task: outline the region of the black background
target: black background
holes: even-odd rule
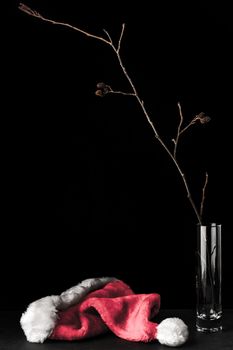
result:
[[[124,280],[138,293],[157,292],[161,294],[162,307],[195,307],[195,266],[196,218],[187,198],[181,179],[168,156],[154,138],[153,133],[134,98],[122,96],[108,96],[101,98],[95,96],[96,84],[102,80],[117,90],[129,91],[129,87],[121,71],[111,48],[102,43],[71,30],[40,21],[19,11],[16,2],[10,2],[8,6],[4,24],[6,43],[3,56],[7,58],[3,68],[2,134],[3,138],[2,158],[3,188],[1,251],[1,308],[25,308],[29,302],[46,295],[57,294],[86,278],[104,276],[114,276]],[[232,307],[232,187],[232,126],[232,43],[233,23],[227,2],[197,1],[145,1],[141,2],[109,1],[82,2],[78,1],[29,1],[25,3],[49,18],[69,23],[102,36],[104,27],[117,41],[123,21],[127,24],[122,43],[122,58],[161,136],[171,149],[179,118],[177,102],[181,103],[186,123],[202,111],[212,118],[208,125],[195,125],[181,138],[178,157],[188,179],[195,202],[199,203],[206,170],[209,174],[205,212],[207,220],[223,223],[223,307]]]

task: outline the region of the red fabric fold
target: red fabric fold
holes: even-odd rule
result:
[[[89,293],[81,302],[64,311],[60,311],[57,323],[49,339],[72,340],[76,340],[96,336],[110,330],[117,336],[126,340],[147,342],[156,339],[157,329],[157,324],[150,320],[158,313],[160,306],[160,295],[155,293],[151,294],[135,294],[124,282],[117,280],[107,284],[102,288]]]

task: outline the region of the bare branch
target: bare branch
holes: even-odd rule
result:
[[[193,119],[187,126],[180,130],[180,135],[188,129],[191,125],[195,124],[196,120],[194,117]]]
[[[208,174],[206,171],[205,177],[205,181],[202,191],[202,198],[200,208],[200,216],[202,219],[203,215],[203,212],[205,199],[205,195],[206,189],[208,182]]]
[[[64,26],[79,32],[85,35],[86,36],[99,40],[107,44],[112,46],[112,42],[107,40],[100,36],[97,36],[81,29],[64,22],[61,22],[49,19],[49,18],[44,17],[39,13],[33,10],[29,7],[27,6],[22,3],[19,4],[19,9],[23,12],[27,13],[29,15],[40,19],[46,22],[48,22],[57,25]]]
[[[198,122],[202,123],[200,124],[205,124],[209,122],[211,119],[210,117],[205,115],[206,114],[202,112],[200,113],[194,117],[188,125],[181,130],[180,131],[180,135],[185,131],[192,125]]]
[[[176,139],[171,140],[174,142],[174,151],[173,155],[176,160],[176,158],[177,148],[179,140],[179,139],[181,132],[180,132],[183,121],[183,116],[181,106],[179,102],[178,103],[179,112],[180,120],[177,130],[177,132]]]
[[[127,93],[120,91],[115,91],[114,92],[113,90],[108,93],[117,94],[128,96],[135,96],[135,94],[133,93]]]
[[[135,96],[135,94],[134,93],[119,91],[113,90],[110,85],[108,85],[103,82],[98,82],[96,86],[97,87],[97,91],[94,93],[98,96],[102,97],[106,95],[111,93],[112,94],[119,94],[127,96]]]
[[[113,47],[113,42],[111,37],[107,30],[103,29],[103,30],[106,34],[109,40],[109,41]]]
[[[118,43],[117,51],[119,54],[120,51],[121,43],[125,28],[125,23],[122,24],[122,29],[120,35]]]
[[[40,18],[41,16],[37,11],[33,10],[29,7],[26,5],[22,3],[20,3],[18,7],[20,10],[28,14],[28,15]]]
[[[86,36],[99,40],[111,46],[117,57],[120,66],[124,75],[130,86],[132,90],[132,93],[125,93],[121,91],[115,91],[111,89],[111,87],[103,83],[97,84],[97,88],[96,95],[103,96],[108,93],[112,93],[126,95],[134,96],[139,104],[142,111],[153,131],[156,138],[167,153],[173,162],[177,170],[180,175],[186,190],[189,201],[195,213],[199,223],[201,224],[201,217],[197,209],[193,200],[190,192],[188,183],[184,174],[181,168],[176,159],[176,153],[175,151],[174,156],[161,138],[153,123],[149,114],[146,109],[144,102],[139,95],[134,84],[123,63],[120,54],[120,48],[125,26],[123,23],[122,29],[118,43],[117,49],[112,41],[111,37],[105,29],[106,36],[107,35],[109,40],[107,40],[102,37],[94,35],[79,28],[73,26],[69,24],[62,22],[55,21],[41,16],[38,12],[34,11],[25,5],[20,3],[19,9],[24,12],[31,16],[38,18],[44,21],[63,26],[70,28],[83,34]],[[178,137],[174,140],[177,148],[178,139],[182,133],[198,120],[200,120],[200,122],[204,121],[203,117],[197,116],[184,128],[181,131],[181,127],[183,120],[180,104],[178,104],[180,111],[180,116],[181,120],[178,129],[177,133]],[[204,187],[204,193],[205,191],[205,185]],[[204,198],[203,201],[204,204]]]

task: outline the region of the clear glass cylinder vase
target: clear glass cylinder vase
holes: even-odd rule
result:
[[[215,223],[211,223],[207,225],[198,225],[197,230],[197,251],[196,274],[196,329],[201,332],[217,332],[222,330],[222,302],[221,298],[222,270],[222,256],[221,233],[221,225]]]

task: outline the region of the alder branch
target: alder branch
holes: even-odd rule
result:
[[[135,96],[135,94],[133,93],[127,93],[120,91],[113,91],[115,90],[109,92],[113,94],[118,94],[128,96]]]
[[[177,148],[178,144],[180,135],[181,134],[180,129],[181,131],[181,127],[183,123],[183,118],[184,120],[183,116],[181,106],[179,102],[178,101],[178,105],[179,111],[180,121],[178,125],[177,132],[177,134],[176,139],[173,139],[174,145],[174,150],[173,155],[176,160]]]
[[[95,35],[88,32],[79,28],[64,22],[63,22],[52,20],[43,16],[39,13],[38,12],[33,10],[29,7],[22,3],[20,3],[18,8],[23,12],[33,17],[35,17],[43,21],[51,23],[57,25],[64,26],[79,32],[85,35],[86,36],[99,40],[107,44],[112,46],[112,42],[111,42],[100,36]]]
[[[107,30],[103,29],[103,30],[106,34],[108,38],[111,45],[112,46],[113,46],[113,42],[112,39]]]
[[[206,189],[208,182],[208,173],[206,172],[205,176],[205,180],[204,185],[202,191],[202,196],[200,208],[200,216],[202,219],[203,215],[204,206],[205,198]]]
[[[123,36],[125,28],[125,23],[122,24],[122,29],[120,35],[118,43],[117,52],[119,53],[120,52],[121,44],[121,43]]]
[[[196,116],[185,128],[181,129],[183,118],[181,111],[180,104],[178,104],[180,111],[180,116],[181,120],[178,127],[177,136],[175,142],[175,149],[173,155],[159,135],[144,104],[144,101],[140,97],[134,84],[123,63],[120,53],[121,44],[123,36],[125,29],[125,24],[122,24],[122,28],[118,42],[118,46],[115,46],[111,37],[108,32],[104,30],[108,38],[108,40],[100,36],[95,35],[88,32],[72,25],[63,22],[52,20],[43,16],[37,12],[33,10],[27,6],[21,3],[19,6],[19,9],[24,12],[31,16],[35,17],[46,22],[67,27],[79,32],[87,36],[103,42],[111,47],[116,55],[120,66],[124,75],[130,86],[132,90],[132,93],[125,93],[120,91],[116,91],[112,90],[109,86],[102,83],[109,91],[100,94],[100,91],[104,92],[101,87],[96,93],[97,95],[102,96],[109,93],[134,96],[139,104],[142,111],[153,131],[155,137],[159,142],[165,150],[173,162],[178,171],[180,175],[187,193],[187,197],[195,213],[199,223],[201,224],[201,216],[197,209],[195,204],[192,198],[188,183],[186,178],[181,168],[176,159],[176,150],[180,135],[185,131],[193,124],[198,120],[200,120],[201,124],[204,117]],[[206,122],[209,117],[205,117]]]
[[[180,131],[180,135],[186,131],[187,131],[188,128],[191,128],[189,127],[195,124],[195,123],[199,121],[201,124],[205,124],[209,122],[212,119],[208,116],[206,116],[204,112],[202,112],[200,113],[194,117],[188,125],[181,130]]]
[[[184,133],[186,131],[193,125],[197,123],[198,121],[202,124],[204,124],[208,123],[211,119],[210,117],[205,115],[206,114],[202,112],[195,116],[187,126],[182,129],[181,128],[184,119],[180,103],[178,103],[179,112],[180,120],[177,130],[177,134],[175,139],[171,139],[174,143],[174,150],[173,154],[174,158],[176,158],[178,142],[179,142],[180,135]]]

